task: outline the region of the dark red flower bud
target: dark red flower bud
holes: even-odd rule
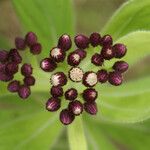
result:
[[[117,43],[119,44],[115,44],[113,47],[113,49],[115,53],[115,58],[122,58],[124,55],[125,57],[125,55],[127,51],[127,49],[125,45],[123,44]]]
[[[67,60],[68,64],[72,66],[76,66],[80,64],[81,60],[81,59],[80,55],[74,52],[73,52],[69,54],[67,58]]]
[[[0,72],[0,81],[2,81],[6,82],[10,81],[15,77],[11,74],[8,74],[4,72]]]
[[[57,85],[63,86],[67,83],[67,79],[66,75],[62,72],[58,72],[54,74],[51,76],[51,82],[53,86],[59,86]]]
[[[5,72],[6,64],[0,64],[0,72]]]
[[[74,52],[78,54],[80,54],[78,55],[82,58],[80,59],[84,59],[86,57],[87,53],[85,50],[81,49],[76,49]]]
[[[110,84],[117,86],[121,85],[123,80],[122,75],[118,72],[111,72],[110,71],[108,80]]]
[[[108,80],[108,74],[106,70],[102,69],[97,72],[97,77],[99,82],[104,83]]]
[[[101,39],[101,45],[107,47],[111,46],[113,44],[113,40],[111,36],[109,35],[104,35]]]
[[[72,45],[72,42],[70,36],[66,34],[65,34],[61,36],[58,41],[58,47],[63,50],[66,51],[70,49]]]
[[[84,49],[89,47],[89,38],[81,34],[77,35],[74,39],[74,41],[77,47],[81,49]]]
[[[45,71],[46,72],[52,72],[54,69],[55,71],[55,69],[57,66],[56,62],[52,59],[50,58],[45,58],[41,61],[40,65],[41,69]]]
[[[42,45],[40,43],[36,43],[34,44],[30,47],[30,51],[33,55],[37,55],[41,53],[42,49]]]
[[[32,32],[28,32],[25,37],[25,40],[28,46],[31,46],[35,44],[36,42],[37,44],[37,38],[36,34]]]
[[[19,87],[18,94],[22,99],[25,99],[29,97],[31,93],[30,89],[31,88],[25,85],[22,85]]]
[[[16,49],[20,50],[24,50],[26,47],[26,43],[24,39],[20,37],[16,37],[15,40]]]
[[[67,109],[63,109],[60,113],[60,120],[64,125],[68,125],[72,123],[75,118],[75,116]]]
[[[32,76],[26,76],[24,79],[24,84],[28,86],[33,86],[35,83],[35,78]]]
[[[59,63],[59,62],[63,62],[65,58],[65,53],[62,49],[55,47],[51,49],[53,50],[50,51],[50,57],[54,60]]]
[[[101,54],[96,53],[92,56],[91,61],[91,62],[97,66],[102,66],[104,62],[104,59]]]
[[[80,115],[83,111],[83,105],[80,101],[76,100],[71,102],[70,102],[68,107],[71,112],[75,115],[77,116]]]
[[[92,115],[96,115],[98,111],[96,102],[89,103],[85,102],[87,103],[84,103],[84,108],[86,112]]]
[[[98,80],[97,81],[97,77],[96,73],[92,72],[93,71],[89,71],[87,72],[83,75],[83,79],[82,82],[85,86],[90,87],[92,87],[96,85]]]
[[[84,100],[87,102],[91,102],[95,101],[98,95],[97,91],[96,90],[92,88],[87,88],[89,89],[84,90],[83,95]]]
[[[72,101],[76,99],[78,95],[78,93],[76,89],[72,88],[68,89],[65,93],[65,98],[68,100]]]
[[[31,65],[32,64],[26,64],[26,63],[22,65],[21,70],[22,75],[27,76],[25,77],[30,76],[32,75],[32,71],[33,69]]]
[[[56,111],[61,107],[61,103],[60,99],[52,97],[49,99],[48,100],[46,103],[46,108],[47,110],[52,112]]]
[[[6,64],[6,68],[5,69],[6,73],[10,74],[14,74],[18,72],[18,64],[17,64],[13,62],[8,62],[10,63]]]
[[[9,57],[12,62],[14,62],[18,64],[22,62],[22,58],[17,50],[18,49],[11,49],[9,53]]]
[[[4,50],[0,50],[0,62],[4,63],[4,62],[8,61],[8,52]]]
[[[126,71],[127,71],[129,66],[127,62],[123,61],[119,61],[115,62],[115,64],[113,66],[113,68],[114,70],[119,72],[122,73]]]
[[[101,51],[101,53],[102,57],[106,60],[108,60],[112,59],[115,55],[115,54],[112,48],[110,47],[103,47]]]
[[[16,80],[15,80],[11,82],[10,82],[7,87],[8,91],[13,92],[18,92],[20,86],[20,82]]]
[[[51,91],[50,91],[52,96],[55,97],[59,97],[63,96],[63,88],[60,86],[52,86]]]
[[[101,40],[101,38],[100,34],[95,32],[96,33],[92,33],[90,36],[90,42],[93,47],[95,47],[99,45]]]

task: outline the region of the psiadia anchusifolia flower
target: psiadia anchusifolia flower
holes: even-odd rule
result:
[[[81,58],[81,60],[85,58],[87,53],[85,50],[81,49],[76,49],[74,52],[78,54]]]
[[[106,46],[108,47],[103,47],[101,51],[101,53],[102,57],[106,60],[110,60],[110,59],[114,58],[115,54],[112,48],[113,47],[110,47]]]
[[[0,50],[0,62],[3,63],[7,62],[8,60],[9,52],[5,50]]]
[[[22,75],[27,76],[25,77],[30,76],[32,75],[32,71],[33,69],[31,65],[32,64],[23,64],[22,68],[21,66],[21,71]]]
[[[50,91],[51,95],[54,97],[59,97],[63,96],[63,88],[60,86],[52,86],[51,90]]]
[[[22,62],[22,58],[17,49],[11,49],[9,52],[9,58],[11,61],[16,63],[19,64]]]
[[[84,110],[88,113],[92,115],[96,115],[98,111],[96,102],[92,102],[90,103],[86,102],[85,104],[84,102]]]
[[[119,61],[115,62],[115,64],[113,66],[113,68],[114,70],[119,72],[122,73],[127,71],[129,66],[127,62],[123,61]]]
[[[31,46],[35,44],[36,42],[37,44],[37,38],[36,34],[32,32],[28,32],[25,37],[26,44],[29,46]]]
[[[35,78],[32,76],[26,76],[24,79],[24,84],[28,86],[32,86],[35,85]]]
[[[76,99],[78,95],[78,93],[76,89],[75,88],[71,88],[69,89],[65,92],[65,96],[66,100],[68,100],[72,101]]]
[[[12,81],[8,84],[7,88],[9,90],[7,91],[14,92],[18,92],[20,86],[20,82],[16,80]]]
[[[113,40],[111,36],[109,35],[105,35],[101,38],[101,42],[100,42],[102,46],[107,47],[111,46],[113,44]]]
[[[30,96],[31,92],[30,87],[29,87],[25,85],[21,85],[18,90],[18,94],[22,99],[26,99]]]
[[[73,52],[69,54],[67,58],[67,61],[70,66],[78,66],[79,65],[81,60],[81,56],[77,53],[75,52]]]
[[[105,83],[108,79],[108,72],[104,69],[102,69],[98,71],[97,74],[97,78],[100,83]]]
[[[101,39],[101,35],[98,33],[95,32],[91,34],[90,37],[90,42],[93,47],[95,47],[99,45],[100,45]]]
[[[30,52],[34,55],[39,55],[41,53],[42,49],[42,45],[40,43],[36,43],[31,46],[30,47]]]
[[[92,56],[91,61],[92,63],[97,66],[102,66],[104,62],[104,59],[102,55],[97,53],[96,53]]]
[[[25,39],[24,39],[20,37],[16,37],[15,39],[15,43],[16,49],[21,50],[25,50],[26,46],[26,44]]]

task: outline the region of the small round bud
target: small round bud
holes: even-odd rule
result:
[[[63,62],[65,58],[65,53],[62,49],[55,47],[50,51],[50,55],[52,59],[59,63],[59,62]]]
[[[98,80],[97,81],[97,77],[96,73],[95,73],[91,71],[88,71],[90,72],[86,72],[83,76],[83,78],[82,82],[85,86],[90,87],[92,87],[96,85]]]
[[[93,47],[95,47],[99,45],[101,40],[101,38],[100,34],[95,32],[96,33],[92,33],[90,36],[90,42]]]
[[[32,76],[28,76],[24,78],[24,84],[28,86],[32,86],[35,85],[35,78]]]
[[[77,116],[80,115],[83,111],[83,105],[80,101],[76,100],[71,102],[70,102],[68,107],[71,112],[75,115]]]
[[[26,64],[26,63],[22,65],[21,70],[22,75],[27,76],[25,77],[30,76],[31,76],[33,68],[32,68],[31,64]]]
[[[22,62],[22,58],[17,50],[18,49],[11,49],[9,53],[9,57],[12,62],[14,62],[18,64]]]
[[[52,97],[53,98],[48,99],[48,101],[46,103],[46,108],[47,110],[52,112],[56,111],[61,107],[61,103],[60,99]]]
[[[20,37],[16,37],[15,39],[15,43],[16,49],[21,50],[25,50],[26,46],[25,40],[24,39]]]
[[[60,120],[64,125],[68,125],[72,123],[75,118],[75,116],[67,109],[63,109],[60,113]]]
[[[102,46],[106,46],[107,47],[112,45],[113,44],[113,40],[111,36],[109,35],[104,35],[101,39],[101,44]]]
[[[5,72],[6,64],[0,64],[0,72]]]
[[[65,34],[61,36],[58,41],[58,47],[63,50],[66,51],[70,49],[72,45],[72,42],[70,36],[66,34]]]
[[[57,66],[56,62],[52,59],[50,58],[45,58],[41,61],[40,65],[41,69],[45,71],[46,72],[52,72],[54,69],[55,71],[55,69]]]
[[[114,52],[112,48],[110,47],[103,47],[101,51],[101,53],[102,57],[106,60],[109,60],[113,58],[114,56]]]
[[[0,81],[2,81],[6,82],[10,81],[15,77],[11,74],[7,74],[4,72],[0,72]]]
[[[122,75],[118,72],[111,72],[110,71],[108,80],[110,84],[117,86],[121,85],[123,80]]]
[[[74,39],[74,41],[77,47],[81,49],[84,49],[89,47],[89,38],[81,34],[77,35]]]
[[[67,58],[67,61],[69,65],[74,66],[78,66],[80,64],[81,60],[81,59],[80,55],[74,52],[73,52],[69,54]]]
[[[11,62],[9,62],[6,66],[5,71],[6,69],[6,73],[10,74],[14,74],[18,72],[18,64]]]
[[[4,50],[0,50],[0,62],[2,62],[3,63],[8,61],[8,52]]]
[[[37,38],[36,34],[32,32],[28,32],[25,37],[25,40],[28,46],[31,46],[35,44],[36,42],[37,44]]]
[[[97,53],[96,53],[92,56],[91,61],[91,62],[97,66],[102,66],[104,62],[104,60],[102,56],[103,55],[101,55]]]
[[[7,91],[14,92],[18,92],[20,86],[20,82],[16,80],[12,81],[8,84],[7,88],[9,90]]]
[[[65,98],[68,100],[72,101],[76,99],[78,95],[78,93],[76,89],[72,88],[70,89],[68,89],[65,93]]]
[[[18,95],[23,99],[25,99],[29,97],[31,93],[30,88],[28,86],[24,85],[23,85],[19,87],[18,91]]]
[[[127,49],[125,45],[123,44],[117,43],[119,44],[115,44],[113,47],[113,49],[115,53],[115,58],[120,58],[124,57],[127,51]]]
[[[69,78],[74,82],[78,82],[82,81],[83,75],[84,74],[81,68],[77,67],[75,67],[71,68],[71,70],[69,72]]]
[[[55,97],[59,97],[63,96],[63,88],[60,86],[52,86],[51,91],[50,91],[52,96]]]
[[[96,115],[98,111],[96,102],[89,103],[85,102],[87,103],[84,103],[84,108],[86,112],[92,115]]]
[[[67,83],[67,79],[66,75],[62,72],[58,72],[54,74],[51,76],[51,82],[53,86],[59,86],[57,85],[62,86],[63,86]]]
[[[30,51],[33,55],[37,55],[41,53],[42,49],[42,45],[40,43],[36,43],[34,44],[30,47]]]
[[[105,83],[108,79],[108,74],[106,70],[102,69],[98,71],[97,74],[98,81],[101,83]]]
[[[95,101],[98,95],[97,91],[96,90],[92,88],[87,88],[89,89],[84,90],[83,95],[84,100],[87,102],[91,102]]]
[[[113,66],[113,68],[114,70],[119,72],[122,73],[128,70],[129,66],[127,62],[123,61],[119,61],[115,62],[115,64]]]
[[[86,57],[87,53],[85,50],[81,49],[76,49],[74,52],[78,54],[80,54],[78,55],[82,58],[80,59],[84,59]]]

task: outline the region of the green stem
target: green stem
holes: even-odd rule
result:
[[[82,118],[80,117],[76,117],[75,121],[68,127],[68,137],[70,148],[70,150],[87,150],[87,145],[85,136],[82,122]]]

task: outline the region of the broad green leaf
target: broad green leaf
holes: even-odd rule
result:
[[[111,34],[115,40],[131,32],[139,30],[150,30],[150,17],[149,19],[150,13],[150,1],[148,0],[129,0],[120,7],[113,16],[108,22],[104,28],[102,32],[106,34]]]

